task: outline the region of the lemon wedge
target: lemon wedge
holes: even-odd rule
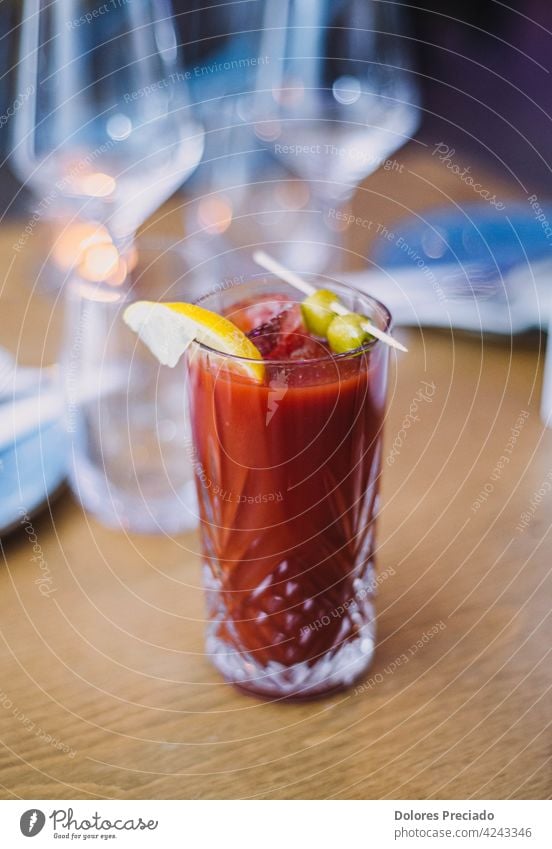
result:
[[[244,333],[226,318],[197,305],[180,302],[167,303],[163,302],[137,301],[125,309],[123,316],[125,323],[135,332],[162,364],[174,367],[192,341],[195,340],[222,353],[244,358],[232,362],[232,368],[246,374],[260,383],[264,377],[264,368],[260,352]]]

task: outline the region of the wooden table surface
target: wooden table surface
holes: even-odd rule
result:
[[[24,532],[4,539],[0,579],[0,777],[2,798],[547,798],[551,796],[552,587],[550,525],[552,494],[545,491],[535,509],[535,496],[552,473],[552,432],[544,432],[538,414],[541,373],[538,340],[490,340],[443,332],[400,331],[410,350],[391,374],[386,442],[389,450],[423,381],[435,385],[430,400],[422,402],[395,463],[384,470],[378,565],[387,575],[379,590],[378,646],[373,666],[363,686],[329,699],[303,704],[270,704],[245,696],[223,682],[203,654],[203,610],[197,535],[193,532],[172,539],[125,534],[101,527],[66,494],[32,524],[56,590],[47,598],[37,590],[38,567]],[[9,223],[0,230],[3,275],[0,306],[2,341],[29,362],[52,359],[59,340],[60,302],[30,292],[42,250],[37,232],[19,255],[12,247],[25,222]],[[474,192],[433,158],[410,150],[401,155],[402,172],[378,172],[359,195],[358,208],[389,225],[401,214],[449,202],[472,202]],[[487,185],[506,199],[514,196],[510,186],[482,173]],[[352,234],[356,251],[366,251],[366,234]],[[531,512],[527,527],[517,531],[521,514]],[[507,445],[509,462],[495,472]],[[513,444],[512,430],[522,420]]]

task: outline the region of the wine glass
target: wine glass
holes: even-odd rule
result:
[[[264,0],[264,16],[261,54],[270,60],[258,68],[255,94],[245,100],[244,117],[253,122],[256,134],[265,146],[293,172],[309,182],[319,201],[328,238],[343,229],[343,216],[337,214],[350,200],[359,182],[386,162],[387,158],[411,137],[418,127],[420,116],[416,84],[411,65],[401,12],[394,4],[362,0],[284,0]]]
[[[320,237],[319,215],[316,200],[312,197],[308,182],[297,177],[260,145],[250,126],[238,118],[236,98],[225,97],[219,109],[225,115],[216,134],[216,142],[211,138],[202,162],[186,187],[183,211],[188,253],[200,264],[214,257],[223,258],[226,282],[232,283],[257,274],[259,269],[253,260],[253,252],[259,248],[266,250],[283,263],[310,274],[322,271],[329,262],[328,246]]]
[[[264,52],[263,18],[265,3],[255,0],[247,3],[234,3],[211,10],[205,7],[186,16],[187,36],[195,41],[187,56],[192,77],[192,92],[206,130],[206,144],[202,162],[186,186],[183,213],[188,253],[201,262],[213,256],[224,257],[225,281],[230,282],[258,274],[258,268],[251,258],[255,248],[263,248],[284,263],[311,274],[325,269],[329,259],[328,245],[320,238],[319,213],[309,185],[270,153],[255,134],[255,123],[248,119],[246,104],[255,89],[259,69],[272,61]]]
[[[187,81],[177,62],[177,43],[167,0],[148,0],[100,5],[94,0],[24,0],[17,87],[30,94],[14,118],[13,166],[20,177],[40,197],[39,212],[64,207],[74,215],[106,226],[121,253],[131,243],[137,228],[192,173],[202,156],[204,134],[187,97]]]

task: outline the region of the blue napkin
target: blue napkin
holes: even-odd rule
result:
[[[530,198],[527,204],[511,204],[501,211],[482,203],[466,204],[459,209],[449,206],[399,220],[393,228],[394,239],[386,238],[384,234],[375,242],[373,256],[378,265],[389,268],[412,264],[412,257],[420,256],[429,268],[452,264],[465,265],[480,263],[502,272],[516,265],[552,255],[552,205],[530,204]]]
[[[67,470],[67,440],[61,414],[61,402],[39,404],[36,397],[13,402],[11,400],[0,405],[0,537],[17,527],[28,525],[29,519],[63,483]],[[37,411],[43,407],[43,415],[39,420]]]

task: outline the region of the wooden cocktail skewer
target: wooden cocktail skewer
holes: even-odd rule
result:
[[[253,255],[253,260],[260,266],[294,287],[301,291],[308,296],[313,294],[316,290],[313,286],[306,282],[300,277],[263,251],[256,251]],[[391,347],[395,348],[406,353],[408,349],[392,337],[367,320],[361,324],[362,329]],[[330,309],[338,315],[349,315],[351,311],[346,309],[343,305],[336,300],[330,304]]]

